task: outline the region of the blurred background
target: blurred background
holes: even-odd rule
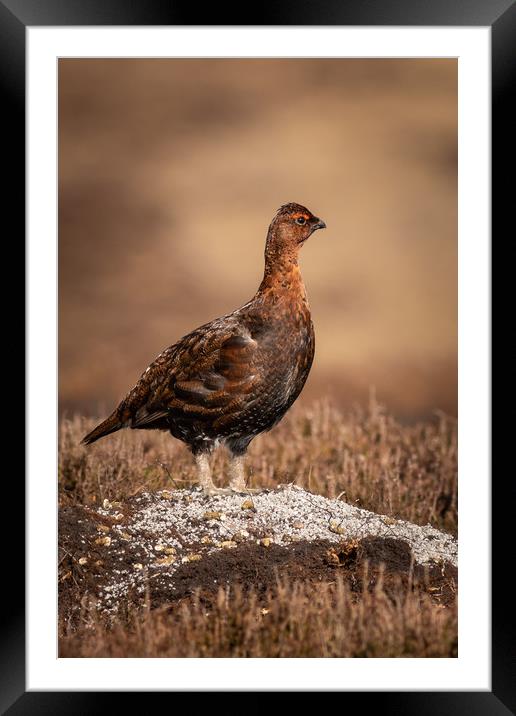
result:
[[[279,205],[295,200],[325,220],[328,228],[315,234],[302,249],[301,264],[316,330],[316,358],[300,402],[328,396],[340,406],[366,402],[372,385],[378,398],[402,420],[413,421],[438,409],[457,414],[457,60],[383,59],[206,59],[67,59],[59,61],[59,362],[60,410],[97,415],[111,410],[160,351],[197,326],[233,310],[251,298],[261,281],[265,233]]]

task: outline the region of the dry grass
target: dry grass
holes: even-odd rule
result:
[[[346,501],[372,511],[419,524],[429,524],[457,535],[457,439],[456,420],[438,412],[434,420],[409,426],[400,424],[372,397],[367,411],[357,407],[347,416],[326,401],[315,403],[309,408],[294,407],[277,428],[254,439],[248,453],[247,466],[250,487],[273,488],[281,483],[293,482],[313,492],[332,498],[341,494]],[[75,417],[62,420],[59,459],[60,505],[101,503],[103,499],[122,499],[141,491],[187,486],[195,482],[195,469],[192,456],[183,444],[163,432],[122,431],[87,448],[80,445],[80,439],[94,425],[94,421]],[[226,451],[220,450],[212,457],[215,481],[223,482],[227,463]]]
[[[84,613],[85,627],[74,633],[62,626],[60,656],[67,657],[380,657],[457,657],[457,618],[455,610],[438,605],[428,596],[414,593],[400,583],[397,597],[387,596],[380,578],[373,589],[364,591],[360,599],[342,579],[337,578],[334,583],[315,584],[279,582],[276,590],[264,596],[245,592],[238,586],[229,591],[220,590],[216,598],[208,602],[195,593],[192,598],[170,607],[129,614],[127,621],[118,621],[107,629],[94,611]]]
[[[354,572],[336,568],[333,577],[296,581],[279,574],[276,585],[251,586],[235,583],[213,595],[197,591],[188,597],[158,608],[130,609],[107,624],[85,597],[78,625],[63,614],[60,621],[60,655],[72,657],[428,657],[452,657],[457,655],[457,615],[455,595],[443,602],[429,584],[415,583],[410,575],[391,574],[384,580],[383,568],[365,563],[355,565]],[[345,416],[325,400],[309,408],[295,407],[277,428],[253,441],[248,458],[250,484],[268,489],[288,480],[328,497],[339,496],[372,511],[457,533],[457,421],[439,413],[431,421],[409,426],[400,424],[372,398],[367,411],[357,407]],[[195,478],[194,462],[186,447],[163,432],[123,431],[87,449],[78,443],[94,422],[75,417],[61,420],[59,483],[60,505],[99,504],[104,499],[123,499],[138,492],[191,484]],[[216,480],[223,481],[227,458],[223,450],[212,457]]]

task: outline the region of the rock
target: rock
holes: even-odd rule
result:
[[[196,590],[196,585],[211,589],[235,579],[260,579],[269,572],[272,580],[289,564],[297,564],[296,569],[339,570],[351,569],[357,560],[366,559],[372,563],[390,562],[397,569],[408,575],[411,564],[436,574],[435,594],[441,594],[439,580],[446,580],[457,566],[457,542],[453,536],[443,533],[428,525],[420,526],[364,510],[340,500],[333,500],[310,493],[296,486],[283,486],[254,495],[245,501],[237,494],[206,496],[197,489],[138,494],[117,505],[118,514],[125,515],[123,524],[115,519],[111,527],[98,523],[98,519],[106,519],[105,508],[68,507],[60,510],[59,542],[63,557],[60,569],[60,590],[75,590],[68,602],[79,607],[84,594],[90,593],[96,595],[98,608],[107,614],[114,614],[125,601],[150,592],[155,603],[161,603]],[[91,564],[98,568],[78,570],[77,563],[85,565],[85,554],[91,555]]]

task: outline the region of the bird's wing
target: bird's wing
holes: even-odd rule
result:
[[[256,386],[258,377],[253,369],[258,345],[245,327],[237,324],[226,325],[222,322],[204,326],[185,337],[163,353],[152,363],[120,407],[125,414],[126,421],[134,428],[155,427],[168,416],[179,418],[213,422],[230,412],[238,412],[249,400],[250,394]]]

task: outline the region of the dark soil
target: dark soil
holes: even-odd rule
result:
[[[171,606],[196,594],[200,600],[208,605],[216,599],[220,587],[239,585],[244,592],[253,592],[265,601],[274,593],[279,583],[284,580],[315,584],[333,583],[338,576],[342,577],[359,600],[363,590],[373,590],[381,579],[383,591],[394,601],[408,591],[429,595],[436,604],[449,607],[457,598],[457,569],[446,563],[422,566],[414,564],[409,546],[402,540],[370,537],[359,540],[344,540],[338,544],[321,540],[314,542],[303,541],[284,546],[272,543],[267,548],[253,541],[240,543],[237,547],[214,552],[197,561],[185,563],[175,567],[173,580],[166,583],[155,573],[148,578],[146,594],[132,594],[125,604],[119,604],[120,610],[145,603],[152,608]],[[59,609],[61,618],[72,624],[78,619],[81,607],[105,587],[114,572],[140,561],[145,569],[145,553],[137,546],[128,541],[121,558],[119,552],[112,552],[97,544],[99,524],[112,525],[114,520],[83,507],[73,507],[60,510],[59,526]],[[88,553],[87,565],[79,565],[79,557]]]

